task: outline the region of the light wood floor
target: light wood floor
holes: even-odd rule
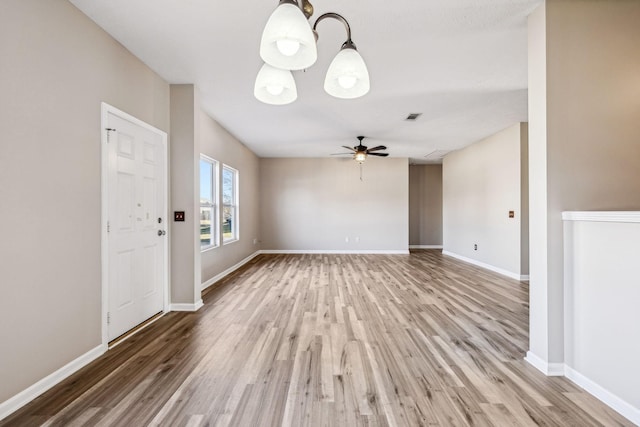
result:
[[[196,313],[171,313],[108,352],[104,356],[4,421],[0,425],[95,426],[228,426],[560,426],[633,425],[564,378],[547,378],[522,360],[528,347],[528,286],[444,256],[437,251],[417,251],[409,255],[262,255],[204,296],[205,307]]]

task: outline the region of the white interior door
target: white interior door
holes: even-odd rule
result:
[[[165,140],[161,133],[108,111],[107,116],[108,135],[107,141],[108,173],[106,189],[108,197],[107,220],[108,273],[107,286],[107,328],[108,341],[114,339],[163,310],[165,297],[166,208],[166,153]]]

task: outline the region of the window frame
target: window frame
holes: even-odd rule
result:
[[[222,168],[222,174],[221,182],[222,188],[220,193],[222,201],[221,202],[221,212],[224,213],[225,207],[229,207],[233,208],[232,229],[233,234],[230,238],[225,238],[223,225],[224,223],[224,215],[221,213],[220,222],[222,227],[221,232],[222,244],[224,245],[238,241],[240,238],[239,213],[239,171],[236,169],[228,165],[223,163]],[[231,204],[224,202],[224,174],[225,170],[230,171],[233,175],[233,199]]]
[[[199,170],[200,181],[202,178],[201,162],[209,163],[212,167],[211,176],[211,203],[203,203],[202,199],[200,199],[200,211],[201,213],[203,208],[211,209],[212,214],[210,222],[211,244],[203,246],[201,240],[200,252],[205,252],[220,246],[220,214],[219,191],[220,171],[219,166],[220,162],[210,157],[200,153]],[[198,192],[198,197],[200,198],[202,192]],[[200,222],[200,228],[202,225]]]

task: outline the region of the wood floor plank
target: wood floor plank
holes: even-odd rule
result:
[[[632,426],[630,422],[566,379],[546,377],[522,360],[528,347],[528,285],[442,255],[438,250],[420,250],[407,255],[313,254],[261,255],[217,284],[203,296],[205,306],[196,313],[169,313],[1,422],[0,426],[332,426]]]

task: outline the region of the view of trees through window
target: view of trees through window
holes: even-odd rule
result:
[[[200,241],[201,251],[220,245],[220,234],[223,242],[230,242],[238,239],[238,216],[237,195],[238,171],[226,165],[222,166],[221,194],[218,186],[219,174],[218,162],[202,154],[200,160]],[[221,212],[219,211],[220,195],[222,196]]]
[[[222,213],[223,217],[222,230],[223,241],[228,241],[235,240],[238,238],[237,209],[237,197],[236,192],[237,188],[237,177],[238,173],[236,170],[225,165],[223,168],[222,177]]]
[[[200,235],[201,251],[218,245],[218,239],[216,234],[217,215],[216,185],[217,177],[217,162],[204,156],[201,156],[200,163]]]

